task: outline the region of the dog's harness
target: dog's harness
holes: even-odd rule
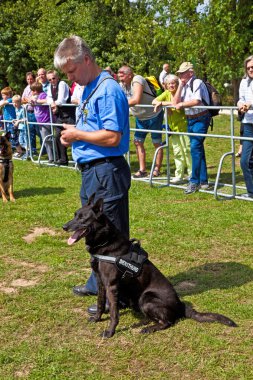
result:
[[[131,245],[129,252],[125,255],[118,257],[114,257],[95,254],[93,257],[101,261],[115,264],[116,266],[123,274],[122,278],[127,276],[134,277],[138,277],[142,270],[144,262],[148,259],[148,255],[146,251],[141,247],[138,241],[134,240],[134,241]]]
[[[9,165],[11,161],[12,163],[12,160],[10,159],[0,159],[0,164],[3,164],[5,168],[4,176],[3,181],[3,182],[7,182],[9,177]]]

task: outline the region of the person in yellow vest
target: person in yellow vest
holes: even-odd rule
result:
[[[175,163],[176,170],[175,171],[175,177],[171,179],[171,183],[177,184],[182,182],[186,178],[184,178],[187,171],[187,175],[190,179],[192,163],[190,149],[190,141],[188,136],[184,135],[171,135],[172,145]],[[155,113],[159,110],[164,106],[169,106],[173,105],[173,100],[179,84],[179,79],[176,75],[170,74],[164,78],[165,91],[163,93],[153,100],[152,104],[155,106],[154,111]],[[174,132],[187,132],[187,120],[183,109],[178,110],[174,108],[168,108],[168,122],[170,130]]]

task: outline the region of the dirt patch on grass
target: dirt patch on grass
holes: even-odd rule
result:
[[[34,287],[39,283],[43,274],[49,271],[49,269],[47,265],[40,264],[23,261],[19,261],[19,260],[7,257],[2,257],[3,261],[7,264],[9,268],[9,272],[6,276],[6,281],[0,283],[0,292],[7,294],[16,294],[20,288]]]
[[[27,365],[29,366],[24,366],[20,368],[20,370],[15,371],[15,374],[14,372],[15,377],[20,378],[27,378],[29,375],[33,367],[31,366],[33,365]]]
[[[34,279],[28,280],[23,278],[19,278],[14,280],[9,284],[5,283],[0,283],[0,292],[7,294],[14,294],[18,293],[18,289],[21,288],[31,287],[36,285],[39,281],[39,279]]]
[[[13,280],[10,285],[14,287],[28,287],[36,285],[38,283],[38,279],[28,280],[20,278],[19,279]]]
[[[192,289],[196,287],[197,285],[197,283],[193,281],[183,281],[175,285],[175,289],[178,291],[187,291]]]
[[[41,264],[31,263],[29,262],[16,260],[8,257],[7,259],[5,256],[4,261],[7,262],[9,264],[11,264],[20,267],[28,268],[32,270],[37,272],[44,273],[48,272],[49,269],[47,265]]]
[[[29,244],[30,244],[38,237],[43,235],[44,234],[50,235],[51,236],[55,236],[57,233],[53,230],[49,228],[45,227],[35,227],[29,234],[23,237],[24,240]]]
[[[4,283],[0,283],[0,292],[7,294],[13,294],[17,293],[17,289],[14,289],[16,288],[6,286],[6,284]]]

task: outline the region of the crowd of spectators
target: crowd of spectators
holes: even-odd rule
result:
[[[70,86],[64,81],[59,78],[58,73],[54,70],[47,71],[43,68],[39,68],[36,75],[31,71],[26,73],[26,79],[27,85],[24,89],[22,95],[16,94],[13,97],[13,91],[11,87],[6,87],[1,90],[1,99],[0,103],[1,113],[1,129],[11,133],[11,142],[15,158],[28,159],[31,155],[35,156],[39,154],[36,145],[36,138],[37,136],[41,147],[44,139],[44,148],[40,154],[47,156],[49,164],[68,165],[68,160],[67,149],[61,144],[60,139],[61,129],[58,124],[66,123],[75,124],[76,114],[76,106],[80,103],[83,87],[75,83]],[[52,132],[54,134],[55,144],[55,155],[53,151]],[[52,129],[52,123],[55,124],[53,132]],[[68,103],[73,105],[67,106]]]
[[[127,97],[129,108],[129,113],[135,117],[135,127],[134,140],[139,166],[137,172],[133,174],[133,178],[142,178],[147,176],[145,140],[149,130],[151,131],[151,138],[155,149],[161,147],[165,106],[176,106],[167,110],[169,129],[174,132],[187,132],[206,134],[210,123],[210,112],[202,107],[209,102],[209,95],[203,81],[196,77],[192,62],[183,62],[175,75],[170,73],[170,67],[168,63],[163,64],[159,77],[159,83],[164,92],[155,98],[145,77],[135,74],[130,66],[124,65],[115,74],[109,65],[103,70],[112,76],[119,84]],[[13,95],[13,91],[10,87],[6,87],[1,90],[0,108],[1,112],[1,128],[11,133],[11,142],[16,158],[26,159],[31,155],[37,155],[36,137],[44,148],[41,154],[46,154],[49,164],[68,165],[68,155],[67,148],[61,144],[61,124],[76,124],[78,110],[85,87],[73,81],[69,87],[67,82],[60,79],[58,73],[54,70],[47,71],[43,68],[39,68],[36,75],[31,71],[26,73],[26,79],[27,85],[21,95]],[[184,194],[191,194],[202,188],[207,189],[209,185],[204,146],[205,137],[180,135],[173,134],[171,138],[175,165],[175,177],[171,178],[171,182],[177,184],[184,181],[190,180]],[[241,125],[248,124],[248,119],[251,114],[250,102],[252,97],[252,56],[248,58],[249,67],[245,67],[245,76],[241,83],[239,109],[242,115],[247,115]],[[252,162],[252,153],[243,154],[242,145],[237,157],[242,156],[241,161],[243,171],[248,189],[248,193],[252,198],[253,188],[251,184],[252,170],[248,161],[249,154]],[[158,149],[155,165],[152,176],[160,177],[163,158],[163,149]],[[249,133],[246,125],[245,136]],[[53,132],[55,144],[53,145],[52,134]],[[250,145],[248,151],[252,151],[250,143],[245,145]],[[245,97],[247,102],[242,103]],[[195,108],[199,105],[201,109]]]

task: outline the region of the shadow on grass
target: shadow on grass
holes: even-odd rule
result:
[[[177,291],[181,296],[202,293],[211,289],[227,289],[240,286],[253,280],[253,270],[246,265],[235,262],[219,262],[215,263],[210,263],[197,267],[193,268],[186,272],[180,273],[169,279],[177,289]]]
[[[221,175],[219,181],[221,183],[233,184],[232,183],[232,174],[231,172],[227,172],[225,173],[221,173]],[[244,178],[241,172],[237,171],[235,172],[236,182],[236,183],[243,182],[244,182]],[[217,173],[212,173],[208,175],[210,181],[213,182],[217,179],[216,178]]]
[[[29,188],[15,191],[15,198],[28,197],[43,195],[61,194],[66,190],[62,187],[39,187],[35,188]]]
[[[186,295],[191,295],[205,292],[211,289],[227,289],[240,286],[253,280],[253,271],[249,266],[234,262],[225,262],[227,263],[218,262],[216,263],[210,263],[197,267],[193,268],[186,272],[180,273],[168,280],[175,286],[175,288],[183,303],[182,297]],[[124,310],[120,310],[120,317],[129,313],[131,313],[139,322],[129,326],[117,327],[116,332],[117,333],[128,331],[137,328],[141,328],[145,323],[145,319],[142,313],[128,308]],[[103,319],[103,321],[109,321],[110,317],[108,313]],[[191,303],[187,302],[190,307]]]

